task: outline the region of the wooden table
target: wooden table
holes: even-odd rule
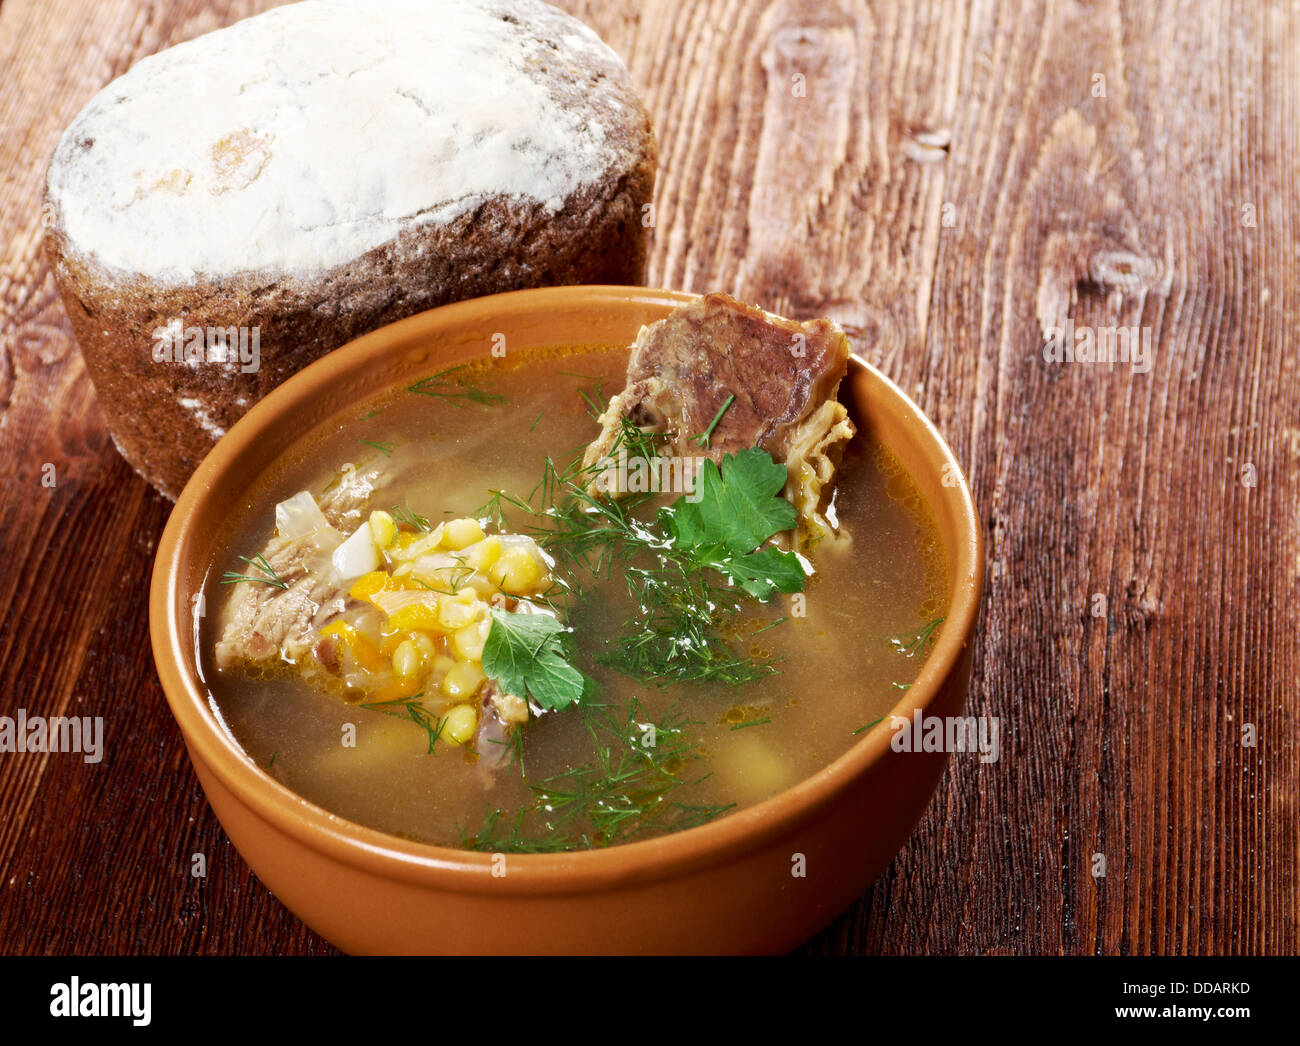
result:
[[[1300,359],[1295,348],[1300,7],[1243,0],[807,3],[730,0],[678,4],[564,0],[625,57],[653,115],[662,155],[648,284],[697,290],[723,289],[802,318],[828,314],[931,414],[968,472],[988,531],[988,589],[969,706],[1004,723],[1001,761],[955,758],[921,826],[879,883],[806,949],[818,953],[1225,953],[1297,951],[1297,797],[1300,792]],[[0,712],[105,715],[107,756],[96,766],[66,755],[0,755],[0,948],[3,952],[326,953],[333,951],[276,902],[233,851],[201,795],[152,668],[145,604],[152,556],[170,507],[114,453],[40,248],[39,197],[47,159],[60,132],[101,86],[143,56],[271,5],[267,3],[3,0],[0,36]],[[1045,338],[1073,322],[1075,338],[1128,326],[1150,339],[1149,367],[1045,360]],[[195,852],[208,855],[207,879],[190,877]]]

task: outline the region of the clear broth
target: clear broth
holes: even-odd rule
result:
[[[650,837],[760,802],[813,774],[853,746],[865,727],[887,714],[919,672],[930,644],[924,640],[910,654],[898,648],[946,613],[947,564],[930,510],[897,460],[862,430],[847,449],[838,473],[834,509],[849,541],[823,541],[808,554],[814,567],[801,608],[781,594],[740,621],[741,649],[778,658],[776,673],[742,686],[719,683],[656,686],[634,681],[595,661],[631,609],[619,576],[586,586],[595,596],[574,611],[579,666],[598,682],[608,721],[626,730],[591,735],[585,715],[573,709],[545,715],[527,725],[518,751],[478,754],[442,741],[428,754],[426,731],[411,723],[352,705],[283,669],[218,671],[212,659],[217,615],[208,614],[199,627],[204,676],[214,706],[243,750],[288,788],[339,816],[394,835],[434,844],[496,850],[566,849]],[[394,487],[377,493],[370,508],[404,503],[431,520],[475,514],[495,488],[527,496],[541,477],[547,456],[565,464],[597,433],[582,392],[606,394],[621,388],[627,349],[571,349],[482,365],[480,386],[505,397],[505,403],[482,403],[391,391],[299,442],[232,518],[208,578],[243,569],[237,555],[262,547],[272,532],[275,503],[303,488],[320,494],[345,462],[360,464],[381,454],[361,440],[390,444],[411,463]],[[572,795],[587,778],[571,774],[606,752],[635,761],[649,740],[662,747],[672,787],[639,792],[646,779],[630,775],[621,807],[601,821],[576,812]],[[207,605],[217,607],[227,593],[210,582]],[[356,747],[342,743],[350,724]]]

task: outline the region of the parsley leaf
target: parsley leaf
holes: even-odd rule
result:
[[[797,511],[780,493],[786,481],[786,465],[776,462],[761,448],[750,448],[733,455],[724,455],[721,467],[708,459],[696,478],[695,500],[680,498],[661,514],[677,551],[685,555],[694,567],[710,567],[722,572],[756,598],[767,600],[775,591],[800,592],[806,577],[796,555],[770,546],[754,551],[774,534],[794,528],[797,522]]]
[[[562,709],[581,699],[587,680],[583,673],[569,662],[563,638],[568,632],[554,617],[542,614],[511,613],[497,608],[490,608],[492,623],[483,649],[482,666],[485,673],[497,681],[506,692],[518,696],[530,696],[541,706],[552,709]]]
[[[805,580],[804,569],[794,554],[769,546],[754,553],[711,565],[725,573],[750,594],[762,600],[769,600],[774,590],[789,593],[801,591]]]

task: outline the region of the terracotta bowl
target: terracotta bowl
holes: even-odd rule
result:
[[[312,928],[345,951],[360,953],[572,953],[780,952],[805,941],[858,898],[892,859],[919,821],[942,774],[945,754],[894,752],[888,718],[822,771],[767,801],[675,835],[593,851],[505,857],[493,870],[493,855],[412,843],[344,820],[294,794],[260,769],[219,722],[197,671],[192,597],[201,592],[219,522],[247,499],[246,489],[303,433],[371,394],[482,354],[495,332],[504,333],[512,350],[561,344],[631,344],[641,325],[661,318],[691,295],[625,287],[569,287],[508,293],[445,306],[392,324],[338,349],[285,382],[244,416],[208,455],[180,495],[158,549],[151,590],[151,636],[160,678],[205,793],[231,841],[270,890]],[[855,358],[841,393],[861,428],[873,431],[901,459],[934,509],[950,563],[950,610],[924,670],[893,711],[898,716],[959,714],[968,684],[970,640],[976,624],[983,578],[982,531],[966,484],[948,447],[922,412],[879,372]],[[803,854],[804,876],[792,875],[796,854]]]

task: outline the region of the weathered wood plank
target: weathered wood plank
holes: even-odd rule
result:
[[[1296,949],[1295,615],[1296,471],[1282,435],[1297,419],[1295,361],[1281,337],[1294,273],[1294,14],[1201,4],[976,5],[947,170],[954,222],[940,240],[921,399],[967,464],[989,527],[989,594],[972,705],[1008,724],[1007,753],[995,768],[959,760],[926,824],[895,867],[923,870],[893,902],[918,914],[870,943],[886,950],[1223,952]],[[1155,358],[1149,373],[1043,360],[1043,329],[1069,317],[1080,327],[1135,325],[1150,332]],[[1258,724],[1260,748],[1241,747],[1241,723]],[[1243,487],[1239,470],[1248,459],[1259,471],[1258,487]],[[1106,856],[1106,878],[1092,877],[1094,853]],[[1244,203],[1254,203],[1255,225],[1242,220]],[[1098,595],[1107,600],[1103,618],[1091,616]]]

